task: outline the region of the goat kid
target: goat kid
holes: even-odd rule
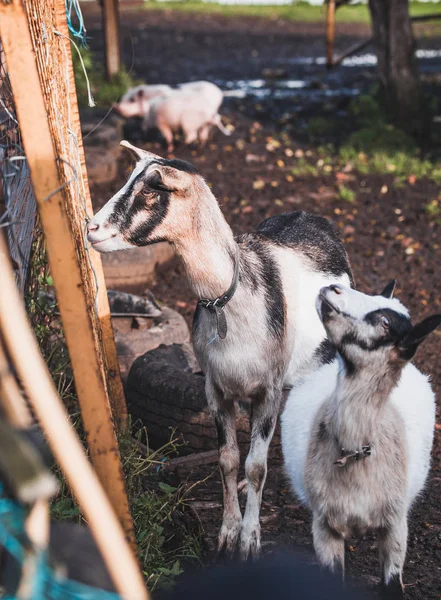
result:
[[[369,296],[340,285],[331,285],[322,289],[317,302],[317,309],[329,338],[338,352],[334,359],[307,376],[290,392],[282,418],[282,446],[287,474],[298,497],[311,508],[313,515],[313,541],[319,563],[331,569],[344,568],[344,542],[346,538],[372,530],[377,531],[383,584],[388,597],[402,598],[402,572],[406,554],[408,513],[413,502],[422,490],[428,475],[435,420],[435,398],[427,377],[408,362],[414,355],[419,345],[441,322],[441,315],[431,316],[412,328],[407,309],[397,300],[392,298],[394,281],[378,296]]]
[[[349,285],[352,277],[346,253],[329,223],[321,217],[298,212],[267,219],[256,232],[235,238],[207,184],[192,165],[178,160],[166,160],[123,142],[124,146],[131,149],[139,160],[127,183],[94,217],[88,226],[88,239],[94,249],[104,252],[145,245],[163,240],[170,242],[182,259],[191,285],[199,300],[193,326],[193,341],[195,352],[206,378],[206,395],[218,433],[220,467],[224,493],[224,512],[218,547],[231,556],[238,545],[241,557],[257,556],[260,548],[260,531],[259,516],[262,493],[267,471],[267,455],[281,404],[283,386],[290,386],[310,368],[327,359],[328,346],[324,329],[313,306],[320,288],[333,282]],[[245,467],[248,491],[244,518],[239,508],[237,482],[239,463],[239,450],[236,436],[235,401],[248,401],[251,406],[251,444]]]

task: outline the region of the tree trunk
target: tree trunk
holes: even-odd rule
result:
[[[374,41],[378,62],[378,71],[386,109],[389,117],[398,125],[413,135],[420,137],[425,133],[427,115],[423,105],[423,96],[418,74],[415,56],[415,45],[409,13],[409,0],[369,0],[369,6],[371,14]]]

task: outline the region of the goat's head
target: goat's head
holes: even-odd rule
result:
[[[174,242],[191,232],[200,197],[210,192],[203,179],[191,164],[178,160],[167,160],[146,151],[137,148],[124,141],[120,143],[135,153],[138,161],[127,182],[88,223],[88,240],[94,249],[100,252],[108,252],[146,245],[160,241]]]
[[[317,309],[331,342],[335,344],[340,354],[354,367],[385,365],[393,363],[398,366],[402,365],[413,357],[419,345],[441,322],[441,315],[435,315],[427,318],[415,326],[412,326],[408,311],[398,300],[393,298],[395,282],[391,282],[379,295],[371,296],[340,285],[331,285],[321,289],[317,303]]]

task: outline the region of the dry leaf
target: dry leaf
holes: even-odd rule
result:
[[[259,179],[253,182],[253,189],[255,190],[259,190],[264,188],[265,187],[265,183],[263,180]]]

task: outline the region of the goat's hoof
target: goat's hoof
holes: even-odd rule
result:
[[[241,520],[237,520],[232,524],[227,526],[223,525],[219,534],[218,541],[218,559],[234,559],[236,555],[238,546],[239,537],[241,529]]]
[[[260,527],[249,532],[247,532],[242,529],[240,537],[239,550],[239,554],[241,561],[253,560],[258,558],[260,554],[261,549],[260,536]]]

